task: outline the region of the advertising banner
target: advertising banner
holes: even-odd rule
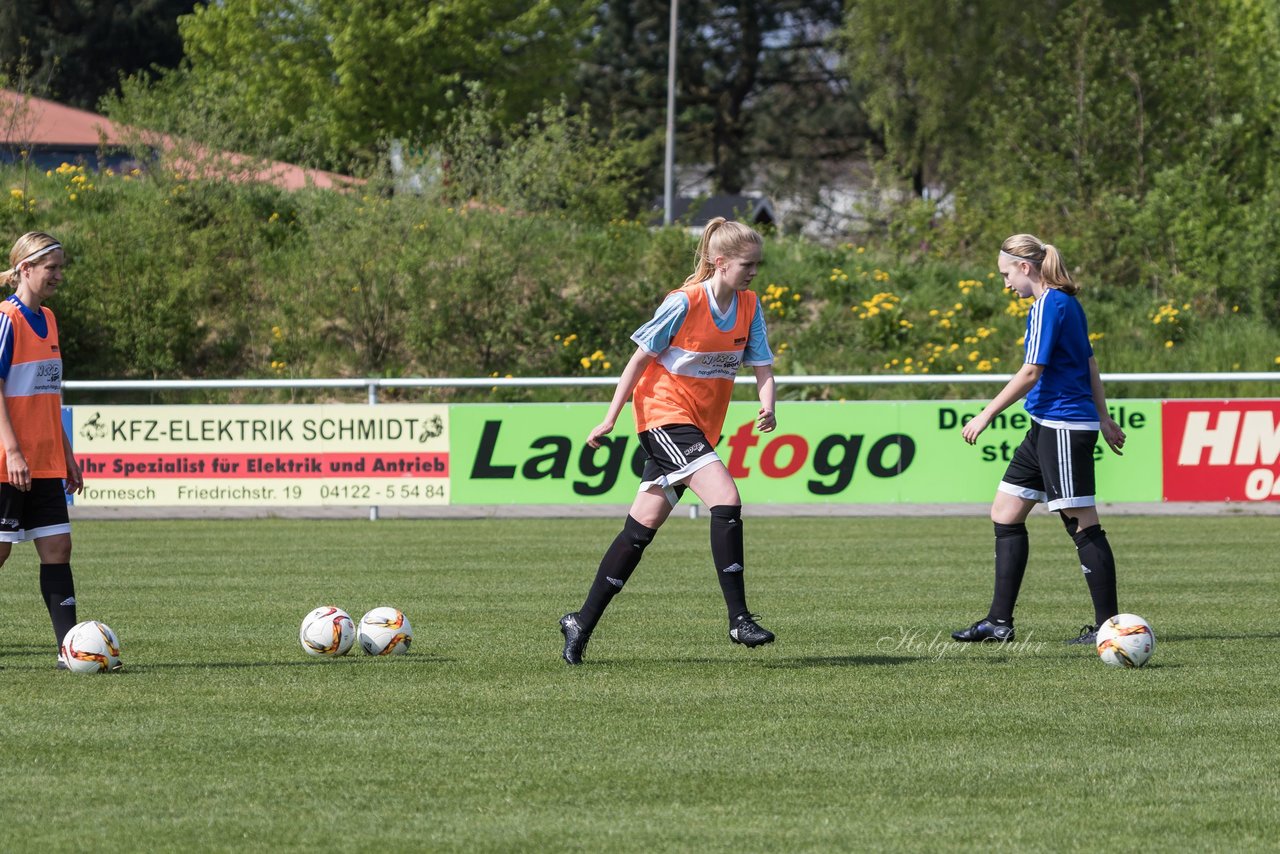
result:
[[[972,448],[961,439],[962,425],[981,411],[986,402],[782,402],[778,406],[778,430],[758,435],[753,428],[757,404],[745,402],[732,403],[718,450],[747,503],[950,503],[990,501],[1012,454],[1029,427],[1029,417],[1017,406],[992,423]],[[453,469],[451,502],[455,504],[629,503],[636,491],[644,458],[636,438],[629,408],[599,449],[588,448],[584,439],[605,414],[606,406],[599,404],[454,405],[450,409]],[[1101,502],[1149,502],[1161,500],[1160,402],[1137,400],[1114,404],[1113,415],[1130,436],[1123,457],[1114,456],[1099,439],[1095,452]]]
[[[1164,499],[1171,501],[1280,501],[1280,400],[1187,400],[1163,402],[1163,439]]]
[[[84,493],[75,497],[75,504],[129,506],[228,506],[405,505],[448,504],[450,467],[448,407],[441,405],[380,405],[73,406],[70,436],[86,482]]]

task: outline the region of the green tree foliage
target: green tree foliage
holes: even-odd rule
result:
[[[579,222],[600,222],[624,218],[638,204],[637,164],[644,148],[604,132],[592,124],[590,109],[571,110],[565,101],[549,105],[514,124],[506,124],[500,100],[474,87],[436,147],[434,156],[415,166],[419,173],[434,166],[439,178],[429,187],[444,204],[459,206],[479,204],[521,211],[570,215]]]
[[[834,45],[842,10],[839,0],[745,0],[733,3],[705,4],[682,2],[679,7],[677,54],[677,146],[681,163],[706,162],[713,185],[723,192],[741,192],[755,168],[767,161],[797,167],[786,172],[792,180],[812,172],[812,159],[837,157],[858,149],[865,133],[856,100],[850,97]],[[660,141],[665,125],[670,3],[666,0],[626,0],[599,4],[588,57],[579,72],[584,97],[600,120],[637,138]],[[661,163],[661,147],[652,147],[649,174],[656,175]]]
[[[150,122],[170,120],[167,130],[174,130],[175,106],[185,105],[227,128],[240,149],[275,158],[339,169],[373,158],[381,142],[393,137],[426,142],[446,126],[469,81],[488,84],[503,92],[513,118],[539,106],[546,92],[566,88],[575,57],[573,47],[588,19],[582,0],[431,0],[229,0],[199,6],[180,22],[186,58],[181,70],[130,93],[137,100],[153,99]]]
[[[7,0],[0,4],[0,70],[13,74],[23,62],[29,78],[40,83],[38,94],[92,111],[101,97],[115,90],[121,77],[157,66],[175,68],[182,60],[182,43],[178,33],[178,17],[191,11],[195,0]]]
[[[950,213],[914,235],[915,244],[946,248],[988,247],[1012,231],[1034,231],[1055,239],[1084,280],[1145,287],[1154,298],[1202,299],[1218,312],[1238,306],[1276,316],[1275,230],[1264,225],[1276,203],[1277,139],[1280,13],[1274,4],[1242,0],[1217,4],[1068,0],[1046,5],[854,1],[845,28],[853,76],[865,87],[869,111],[884,135],[886,157],[920,189],[927,183],[946,189]]]

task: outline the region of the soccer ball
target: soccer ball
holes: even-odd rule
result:
[[[1149,623],[1141,617],[1133,614],[1119,614],[1104,622],[1099,628],[1097,634],[1097,648],[1102,661],[1109,665],[1128,668],[1141,667],[1148,661],[1155,649],[1155,636]]]
[[[376,656],[405,654],[411,645],[413,634],[409,621],[402,612],[393,607],[384,606],[375,608],[365,613],[360,622],[357,636],[360,646],[367,654]]]
[[[77,623],[64,636],[60,649],[61,656],[69,671],[83,673],[98,673],[118,671],[121,667],[120,645],[117,637],[111,628],[104,623],[90,620]]]
[[[317,656],[340,656],[346,654],[351,647],[355,636],[355,628],[352,620],[348,613],[341,609],[333,606],[321,606],[310,612],[303,620],[299,635],[301,645],[307,653]]]

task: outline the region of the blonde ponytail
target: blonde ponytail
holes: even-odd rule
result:
[[[716,217],[708,222],[703,232],[695,254],[696,262],[694,272],[683,281],[685,286],[709,280],[715,274],[715,257],[739,258],[744,257],[755,247],[763,246],[763,237],[748,226],[736,221],[730,221],[722,217]]]
[[[52,250],[60,247],[60,243],[49,234],[41,232],[29,232],[21,236],[11,250],[9,259],[10,269],[0,272],[0,286],[12,289],[16,289],[20,281],[20,267],[24,262],[33,261]]]
[[[1017,260],[1026,261],[1032,264],[1039,270],[1041,279],[1046,286],[1056,288],[1070,295],[1079,293],[1079,287],[1073,281],[1056,247],[1030,234],[1017,234],[1006,238],[1001,247],[1001,251]]]

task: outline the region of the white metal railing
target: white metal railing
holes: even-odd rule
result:
[[[474,388],[615,386],[618,377],[596,377],[531,377],[393,378],[253,379],[65,380],[62,387],[67,390],[300,389],[367,389],[369,404],[377,403],[378,390],[384,388]],[[991,374],[932,374],[928,375],[786,375],[774,377],[778,385],[891,385],[917,384],[986,384],[1007,382],[1009,375]],[[1271,382],[1280,384],[1280,371],[1268,372],[1119,373],[1104,373],[1101,378],[1107,383],[1168,382]],[[735,379],[736,384],[755,384],[754,376],[740,376]]]

